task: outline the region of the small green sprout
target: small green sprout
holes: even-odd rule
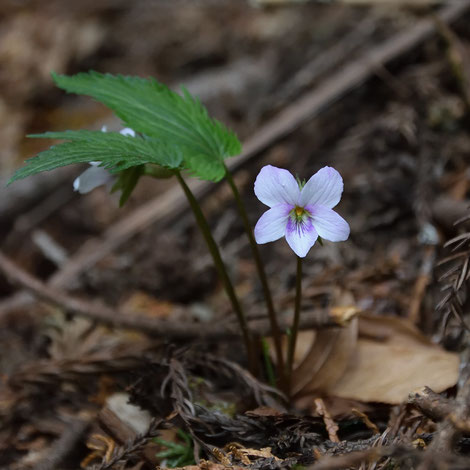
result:
[[[168,468],[184,467],[190,465],[195,465],[194,454],[194,448],[192,440],[189,434],[178,428],[176,435],[184,442],[182,443],[175,443],[159,438],[155,438],[154,442],[167,448],[159,452],[155,455],[160,459],[165,460],[165,463]]]

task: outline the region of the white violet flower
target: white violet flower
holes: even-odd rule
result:
[[[254,230],[255,238],[258,244],[262,244],[275,241],[285,236],[287,242],[296,255],[302,258],[306,256],[310,249],[319,237],[333,242],[346,240],[350,233],[350,228],[347,222],[332,209],[340,200],[343,189],[343,181],[341,176],[334,168],[328,167],[322,168],[309,179],[304,186],[300,186],[292,174],[287,170],[268,165],[262,168],[255,181],[254,190],[257,197],[261,202],[270,207],[259,219]]]
[[[85,194],[91,191],[97,187],[108,183],[114,180],[114,177],[105,168],[98,166],[102,163],[99,161],[93,161],[89,163],[91,167],[86,170],[75,179],[73,183],[73,189],[81,194]],[[120,131],[122,135],[135,137],[135,132],[130,128],[125,128]],[[102,132],[107,132],[106,126],[102,126]]]

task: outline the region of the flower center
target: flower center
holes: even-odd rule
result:
[[[299,206],[295,206],[291,211],[291,217],[298,223],[302,223],[304,220],[310,216],[310,213],[304,208]]]

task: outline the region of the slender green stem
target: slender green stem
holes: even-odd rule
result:
[[[268,342],[265,338],[261,338],[262,348],[262,352],[265,365],[265,369],[268,381],[271,386],[276,387],[276,379],[273,368],[270,356],[270,347]]]
[[[230,171],[226,167],[226,179],[233,192],[237,206],[239,212],[243,222],[245,231],[249,240],[253,256],[262,286],[267,307],[276,354],[278,370],[281,383],[284,381],[284,363],[282,350],[281,333],[279,327],[271,293],[261,257],[246,210],[236,185]]]
[[[288,369],[287,373],[289,384],[292,376],[294,357],[297,338],[300,316],[301,305],[302,287],[302,258],[297,257],[296,289],[294,318],[292,327],[289,339],[288,354],[288,360],[287,365]]]
[[[217,245],[211,233],[210,228],[204,215],[202,212],[198,202],[179,172],[175,172],[177,178],[184,192],[208,247],[218,273],[224,285],[226,291],[239,322],[246,348],[250,366],[254,371],[255,365],[251,337],[245,315],[234,289],[233,285],[228,274]]]

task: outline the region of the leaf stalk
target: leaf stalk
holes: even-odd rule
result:
[[[278,374],[281,386],[285,381],[285,372],[282,348],[281,333],[277,319],[271,292],[264,267],[248,216],[245,206],[239,192],[232,175],[228,168],[225,165],[225,171],[226,179],[231,189],[235,199],[238,211],[241,217],[246,234],[248,238],[260,281],[262,286],[266,304],[276,353]]]
[[[207,221],[195,197],[181,175],[177,170],[175,174],[183,190],[195,217],[197,223],[203,235],[213,260],[219,276],[223,283],[225,290],[234,310],[241,328],[243,338],[247,352],[250,368],[254,372],[256,363],[254,355],[253,344],[245,314],[237,296],[234,288],[224,263],[217,245],[212,235]]]

